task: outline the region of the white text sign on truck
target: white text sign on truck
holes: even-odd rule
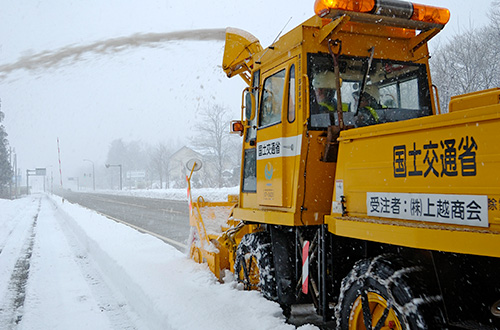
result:
[[[458,195],[436,194],[397,193],[375,192],[367,192],[367,197],[366,201],[367,209],[367,214],[370,216],[402,219],[460,225],[484,227],[488,227],[488,201],[487,196],[479,195]]]

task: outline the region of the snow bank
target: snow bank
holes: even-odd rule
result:
[[[220,284],[206,266],[197,264],[176,249],[149,235],[140,233],[124,225],[112,221],[94,212],[74,204],[64,203],[54,195],[52,199],[60,214],[99,266],[111,285],[124,295],[131,306],[150,329],[295,329],[292,325],[286,324],[279,305],[264,298],[257,292],[239,291],[234,281],[224,284]],[[300,329],[317,329],[312,326],[304,326]]]
[[[99,190],[95,192],[100,193],[118,195],[132,196],[149,198],[153,198],[175,200],[187,200],[187,188],[181,189],[148,189],[126,190]],[[239,187],[223,188],[192,188],[193,202],[200,195],[204,197],[205,201],[215,202],[220,201],[224,202],[227,201],[228,195],[239,195]],[[93,193],[93,191],[85,191],[89,193]],[[83,190],[78,192],[84,192]]]

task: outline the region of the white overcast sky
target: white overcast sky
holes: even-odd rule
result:
[[[206,105],[218,103],[228,107],[238,119],[243,84],[240,78],[227,79],[221,69],[223,42],[193,42],[173,41],[150,47],[135,47],[123,52],[105,55],[83,54],[78,61],[66,61],[64,65],[46,69],[13,71],[6,79],[0,81],[1,110],[5,113],[5,126],[10,144],[16,151],[20,170],[51,166],[55,173],[57,168],[57,137],[60,141],[63,175],[70,176],[79,175],[85,159],[92,159],[98,167],[103,165],[111,140],[118,138],[156,143],[189,136],[198,111]],[[296,0],[215,1],[95,0],[0,0],[0,66],[13,63],[24,57],[45,51],[52,52],[63,47],[84,45],[139,33],[163,33],[181,30],[236,27],[254,34],[266,48],[290,19],[285,32],[312,16],[314,1]],[[445,41],[452,36],[471,27],[482,27],[488,20],[486,14],[490,5],[490,0],[424,0],[418,2],[449,8],[452,14],[450,22],[435,42]]]

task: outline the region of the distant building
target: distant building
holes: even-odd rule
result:
[[[190,173],[186,166],[187,162],[192,159],[200,159],[203,163],[203,156],[199,153],[188,147],[184,146],[183,147],[170,156],[169,164],[169,168],[168,179],[170,187],[175,188],[183,188],[187,186],[186,180],[186,176],[189,176]],[[201,179],[202,176],[200,174],[204,172],[203,166],[202,169],[193,175],[192,180],[193,185],[197,185],[202,184]]]
[[[191,180],[193,187],[216,187],[219,185],[216,165],[216,160],[214,156],[202,150],[196,150],[189,147],[185,146],[180,149],[170,156],[167,179],[170,188],[182,188],[186,187],[186,178],[190,173],[186,166],[187,162],[192,159],[196,159],[202,161],[202,168],[198,171],[193,173],[192,180]],[[239,184],[239,166],[234,166],[229,159],[225,159],[223,164],[224,168],[222,175],[222,186],[235,186]]]

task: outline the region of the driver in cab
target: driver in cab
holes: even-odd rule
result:
[[[336,93],[337,89],[336,78],[334,72],[327,70],[315,74],[312,83],[316,99],[318,105],[318,109],[317,113],[326,113],[330,114],[330,120],[332,124],[335,123],[335,119],[334,115],[337,110],[337,104]],[[342,110],[345,112],[349,111],[349,104],[342,103]]]
[[[335,74],[331,71],[323,71],[316,74],[315,75],[312,81],[317,103],[319,106],[319,113],[332,113],[332,114],[336,111],[337,103],[335,96],[336,90],[336,81]]]
[[[375,98],[368,93],[367,92],[363,92],[359,101],[358,111],[355,122],[357,127],[369,126],[370,125],[378,124],[380,120],[378,115],[375,110],[383,107],[377,102]],[[359,91],[353,92],[353,97],[356,101],[359,97]]]

